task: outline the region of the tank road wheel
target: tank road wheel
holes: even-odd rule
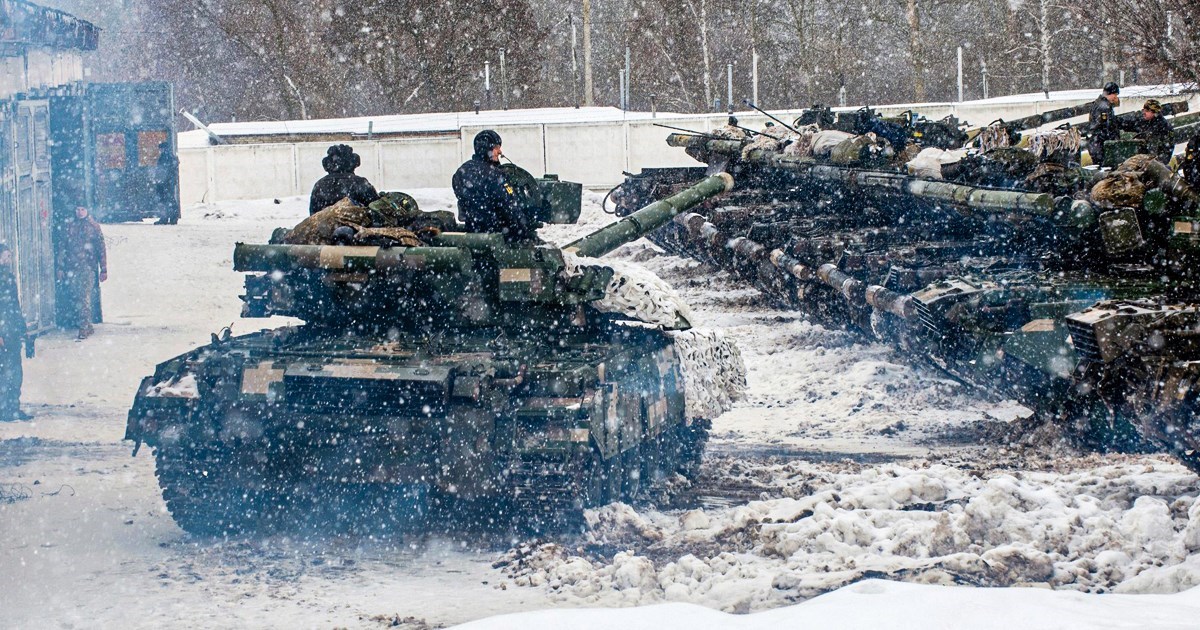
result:
[[[226,452],[199,447],[193,448],[173,446],[160,448],[155,452],[157,472],[164,500],[176,523],[183,529],[192,534],[217,536],[253,532],[285,519],[285,512],[277,497],[263,486],[263,480]]]
[[[637,499],[642,492],[643,482],[643,467],[642,456],[644,444],[639,443],[620,454],[621,490],[621,498],[625,501],[631,503]]]
[[[675,428],[678,452],[676,470],[689,479],[694,479],[698,476],[702,461],[702,456],[705,449],[711,427],[711,420],[695,420],[690,424],[679,424]]]

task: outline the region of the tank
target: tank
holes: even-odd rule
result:
[[[491,518],[508,513],[527,523],[547,523],[588,506],[640,497],[652,483],[677,473],[694,474],[713,418],[727,402],[706,398],[698,383],[723,370],[732,393],[745,374],[735,347],[715,334],[690,331],[685,306],[649,323],[633,319],[607,300],[613,285],[636,283],[596,258],[661,226],[674,216],[733,187],[731,176],[711,176],[562,248],[536,241],[513,243],[496,234],[445,231],[430,235],[422,246],[303,245],[238,243],[233,256],[235,271],[247,272],[243,316],[292,315],[304,323],[236,337],[224,330],[210,344],[161,363],[141,384],[128,417],[126,438],[153,447],[157,474],[168,509],[181,528],[202,535],[292,527],[304,517],[352,520],[367,512],[398,528],[418,526],[438,504],[485,505]],[[580,185],[548,179],[535,181],[527,177],[516,185],[534,213],[550,221],[575,222],[580,212]]]
[[[612,193],[620,215],[636,204],[672,193],[715,167],[728,169],[739,181],[735,192],[682,213],[650,237],[663,247],[736,273],[778,303],[831,326],[845,326],[903,349],[905,355],[934,365],[966,383],[1020,401],[1086,445],[1103,450],[1167,449],[1199,472],[1200,422],[1195,419],[1200,347],[1193,342],[1200,299],[1194,271],[1200,246],[1200,199],[1190,184],[1147,156],[1139,156],[1115,171],[1083,169],[1071,161],[1035,160],[1028,170],[1052,173],[1051,181],[1028,176],[996,178],[1005,185],[977,186],[978,172],[948,172],[940,179],[911,175],[901,162],[863,158],[835,164],[836,149],[825,159],[736,140],[672,134],[668,142],[706,160],[708,168],[649,169],[630,177]]]

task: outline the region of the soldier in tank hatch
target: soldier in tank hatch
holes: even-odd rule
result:
[[[1143,106],[1142,115],[1133,125],[1138,138],[1144,142],[1144,152],[1151,155],[1164,164],[1169,164],[1175,146],[1171,143],[1172,125],[1163,115],[1163,107],[1157,99],[1148,99]]]
[[[1119,93],[1121,88],[1114,82],[1110,82],[1104,86],[1101,94],[1094,102],[1089,115],[1088,129],[1089,137],[1089,151],[1094,165],[1102,165],[1104,160],[1104,144],[1111,140],[1120,139],[1121,123],[1114,110],[1120,103]]]
[[[508,241],[526,241],[536,238],[536,230],[541,224],[518,203],[518,198],[500,166],[499,159],[502,154],[502,140],[498,133],[492,130],[482,130],[473,140],[474,154],[455,173],[452,180],[452,186],[458,202],[459,220],[466,224],[469,232],[502,233]]]
[[[315,183],[310,196],[310,216],[334,204],[344,198],[348,198],[359,206],[366,206],[379,198],[377,191],[366,178],[357,175],[353,172],[361,163],[361,158],[350,146],[343,144],[330,146],[322,161],[322,165],[327,174]]]

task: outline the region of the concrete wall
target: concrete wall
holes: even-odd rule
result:
[[[630,121],[622,122],[513,125],[497,128],[504,140],[504,152],[510,159],[536,175],[549,173],[596,188],[611,187],[623,180],[622,171],[636,172],[642,168],[698,165],[681,150],[665,145],[668,130],[654,126],[654,121]],[[320,164],[328,143],[282,143],[274,144],[216,146],[180,149],[181,202],[186,206],[194,203],[307,195],[315,181],[324,174]],[[380,191],[448,187],[455,168],[472,154],[471,140],[480,127],[463,127],[457,135],[396,140],[360,141],[350,143],[363,159],[358,173],[368,178]],[[920,107],[923,114],[934,120],[953,114],[977,127],[999,119],[1009,120],[1087,102],[1091,99],[997,103],[932,104]],[[661,120],[667,125],[700,131],[709,130],[724,123],[725,115],[702,115]],[[744,115],[739,117],[742,125],[759,129],[769,119],[760,115]],[[1126,98],[1119,112],[1140,110],[1144,98]],[[878,107],[886,115],[900,114],[911,106]],[[1200,111],[1200,97],[1191,97],[1191,111]],[[798,112],[777,114],[789,122]]]

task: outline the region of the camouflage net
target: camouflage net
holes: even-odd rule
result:
[[[192,399],[199,398],[198,384],[194,375],[189,373],[163,382],[154,384],[144,395],[149,398],[188,398]]]
[[[581,267],[605,267],[613,270],[613,277],[606,287],[604,299],[592,302],[592,306],[601,312],[618,314],[665,329],[678,328],[680,324],[689,322],[692,316],[690,309],[669,284],[651,272],[636,264],[618,260],[603,260],[577,256],[564,252],[568,275],[577,275]]]
[[[692,329],[687,331],[673,331],[668,333],[673,339],[681,364],[685,395],[686,418],[690,420],[715,418],[732,408],[734,402],[742,398],[746,389],[746,369],[740,352],[734,342],[721,331]]]
[[[998,125],[994,125],[983,128],[978,137],[980,151],[985,153],[992,150],[1000,148],[1008,147],[1010,139],[1008,131],[1005,127]]]
[[[1057,129],[1037,132],[1030,137],[1030,151],[1040,158],[1045,159],[1050,157],[1057,153],[1077,156],[1081,147],[1081,137],[1077,129],[1073,128]]]
[[[740,399],[746,387],[746,369],[739,351],[734,342],[718,330],[669,331],[680,359],[684,382],[687,419],[713,419],[729,409],[734,401]],[[600,312],[620,314],[660,328],[669,329],[690,321],[692,315],[688,306],[670,285],[656,275],[637,264],[618,260],[603,260],[577,256],[563,252],[568,274],[577,275],[583,267],[607,267],[615,272],[607,287],[605,297],[591,303]]]

